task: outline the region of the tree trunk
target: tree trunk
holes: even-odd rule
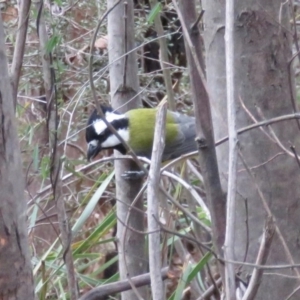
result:
[[[133,0],[121,1],[119,5],[109,13],[108,18],[109,58],[110,68],[110,91],[113,107],[120,112],[124,112],[128,110],[141,105],[141,103],[137,94],[139,90],[139,85],[137,59],[135,51],[123,57],[122,56],[134,48],[134,27],[133,4]],[[143,200],[142,198],[134,205],[135,209],[130,208],[134,199],[141,187],[141,180],[124,180],[121,176],[126,170],[132,170],[136,168],[135,163],[128,161],[115,161],[116,179],[116,187],[118,226],[117,234],[118,240],[119,264],[120,279],[123,280],[146,272],[147,264],[145,253],[145,236],[129,229],[132,228],[140,231],[144,230]],[[134,291],[122,292],[122,300],[131,300],[138,299]],[[146,287],[137,289],[141,296],[146,300]],[[108,8],[112,7],[116,1],[108,0]],[[128,226],[123,226],[126,222],[129,213]]]
[[[21,156],[15,123],[14,112],[14,105],[10,81],[8,74],[7,60],[5,52],[4,35],[2,20],[0,15],[0,110],[0,188],[1,192],[0,197],[0,295],[0,300],[11,300],[16,299],[20,300],[29,299],[34,299],[34,291],[29,249],[28,244],[26,217],[26,206],[24,194],[24,185],[22,171]]]
[[[240,98],[252,114],[260,121],[263,113],[266,119],[293,112],[292,97],[294,87],[293,76],[291,80],[288,63],[292,56],[289,29],[289,15],[287,5],[282,5],[282,0],[264,0],[259,2],[255,0],[236,1],[235,14],[235,81],[237,89],[237,120],[238,128],[254,123],[240,103]],[[300,262],[299,242],[300,214],[299,198],[300,194],[300,171],[295,159],[289,156],[276,144],[270,141],[260,129],[255,129],[239,136],[239,143],[242,154],[251,170],[255,175],[255,179],[276,219],[276,224],[280,229],[295,262]],[[211,97],[216,140],[227,135],[226,108],[225,50],[224,45],[225,1],[203,0],[203,7],[205,14],[205,38],[208,88]],[[241,159],[238,165],[238,198],[236,214],[235,253],[237,260],[243,260],[248,239],[249,247],[247,261],[255,262],[266,216],[266,212],[253,181],[245,169]],[[278,275],[277,273],[295,275],[295,271],[276,270],[277,275],[263,275],[262,284],[255,299],[284,299],[300,283],[294,279]],[[299,130],[296,120],[272,125],[277,136],[288,149],[291,143],[295,143],[299,152]],[[287,256],[277,234],[273,241],[268,263],[278,265],[292,262]],[[224,144],[216,149],[224,187],[227,183],[228,159],[228,145]],[[291,299],[299,299],[300,291],[298,291]],[[249,209],[245,210],[245,198]],[[247,237],[247,228],[249,232],[249,240]],[[262,113],[258,113],[257,106]]]

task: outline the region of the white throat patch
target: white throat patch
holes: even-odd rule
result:
[[[96,133],[99,135],[104,131],[107,127],[103,120],[102,119],[98,119],[93,122],[93,125]],[[115,120],[121,119],[125,118],[125,116],[121,114],[121,115],[113,113],[114,112],[106,112],[105,115],[106,120],[110,123],[114,121]]]
[[[121,144],[120,140],[113,134],[109,136],[101,145],[102,148],[110,148],[118,145]],[[129,132],[128,128],[125,128],[117,130],[118,134],[123,138],[125,142],[128,142],[129,140]]]

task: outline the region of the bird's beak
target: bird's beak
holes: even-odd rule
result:
[[[89,161],[93,158],[101,151],[101,147],[100,145],[96,146],[94,146],[90,144],[88,145],[87,156],[87,160]]]

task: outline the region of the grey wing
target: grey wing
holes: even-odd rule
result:
[[[178,131],[179,129],[178,135],[174,142],[165,145],[165,149],[163,155],[163,161],[174,159],[181,156],[181,155],[189,153],[197,150],[197,144],[195,140],[196,136],[196,131],[195,118],[174,112],[170,112],[172,115],[175,121],[178,125]]]

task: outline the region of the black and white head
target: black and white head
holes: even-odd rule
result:
[[[122,144],[119,140],[107,127],[102,118],[98,115],[95,109],[89,118],[86,130],[86,141],[88,145],[87,156],[88,161],[93,158],[103,149],[115,149],[119,151],[125,155],[126,151]],[[103,106],[101,107],[106,119],[118,132],[121,137],[127,142],[129,139],[129,128],[128,130],[129,123],[128,118],[123,114],[115,113],[111,107],[105,107]]]

